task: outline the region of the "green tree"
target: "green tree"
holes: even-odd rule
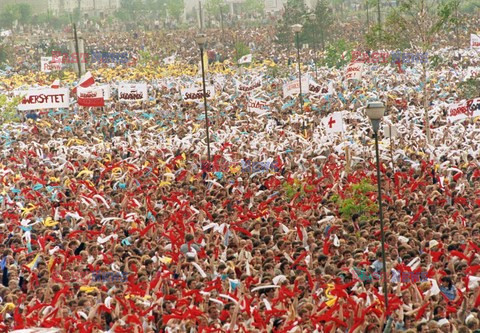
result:
[[[18,104],[20,104],[23,98],[22,96],[16,96],[10,99],[6,96],[4,95],[0,95],[0,119],[2,123],[17,122],[21,121],[20,120],[18,116],[17,108]]]
[[[265,8],[265,4],[263,1],[253,0],[244,0],[246,1],[240,4],[241,12],[246,14],[263,13]]]
[[[327,0],[320,0],[317,4],[314,11],[315,15],[315,20],[306,20],[304,30],[304,40],[307,40],[309,44],[316,44],[320,43],[322,50],[326,49],[325,48],[326,41],[329,35],[331,27],[333,23],[334,19],[333,20],[332,9],[328,5]]]
[[[13,29],[13,24],[15,21],[20,19],[21,15],[20,10],[18,5],[14,4],[10,4],[5,6],[3,10],[0,14],[0,25],[9,28]]]
[[[439,35],[439,32],[446,27],[452,18],[453,11],[456,7],[452,4],[453,0],[445,2],[439,2],[435,0],[403,0],[399,6],[393,8],[389,18],[387,20],[389,24],[387,28],[391,34],[395,33],[404,36],[411,44],[417,52],[427,53],[432,47]],[[431,139],[428,110],[429,91],[427,79],[427,62],[424,62],[422,74],[423,90],[423,94],[424,98],[423,102],[427,140],[429,144]]]
[[[251,53],[250,48],[244,43],[240,41],[238,42],[236,42],[234,46],[235,50],[235,57],[234,55],[235,62],[238,62],[239,59],[244,56]]]
[[[32,14],[32,8],[30,4],[29,4],[22,3],[18,4],[18,10],[20,15],[19,19],[19,23],[23,24],[27,24],[31,22]]]
[[[329,44],[326,48],[326,53],[323,60],[319,62],[325,66],[329,67],[333,67],[340,68],[344,66],[350,62],[351,56],[351,52],[353,48],[350,44],[343,39],[339,39],[336,43]],[[343,55],[346,53],[346,56]]]
[[[294,34],[291,29],[291,26],[295,24],[304,24],[305,19],[307,12],[307,8],[303,0],[288,0],[285,6],[285,11],[283,15],[282,19],[277,27],[277,34],[278,42],[282,44],[293,43],[294,39]],[[305,40],[305,35],[303,31],[299,37],[301,45]]]
[[[167,4],[167,8],[169,15],[173,16],[178,22],[179,20],[181,15],[183,14],[185,6],[184,4],[184,0],[168,0]]]
[[[375,192],[375,186],[370,183],[367,179],[364,179],[359,182],[347,187],[344,192],[344,196],[342,199],[337,195],[332,196],[331,200],[337,204],[342,218],[350,220],[354,214],[360,214],[360,220],[363,221],[371,219],[378,210],[378,205],[371,198],[371,194]]]
[[[217,18],[226,6],[225,1],[223,0],[207,0],[205,5],[205,9],[208,14],[216,18]]]

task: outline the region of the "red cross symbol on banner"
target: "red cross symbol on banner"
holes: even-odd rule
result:
[[[328,123],[330,129],[331,127],[332,129],[333,124],[337,123],[335,122],[337,121],[333,120],[333,117],[331,117]]]

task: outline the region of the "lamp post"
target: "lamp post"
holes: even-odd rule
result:
[[[316,80],[318,80],[317,61],[317,46],[316,37],[317,33],[316,30],[316,26],[317,26],[315,22],[316,20],[316,15],[315,13],[311,13],[308,17],[310,18],[308,19],[312,22],[313,30],[313,36],[314,56],[315,75]]]
[[[302,113],[303,109],[303,102],[302,91],[301,76],[300,55],[299,34],[301,31],[303,27],[301,24],[296,24],[291,27],[296,36],[297,59],[299,76],[299,96],[300,110]]]
[[[380,122],[384,115],[385,109],[384,104],[380,101],[373,102],[368,102],[366,109],[366,113],[372,123],[372,127],[374,132],[376,155],[377,178],[378,192],[378,198],[379,212],[381,232],[381,243],[383,274],[383,290],[385,301],[385,307],[387,312],[388,306],[388,300],[387,279],[386,268],[385,247],[384,242],[385,244],[384,223],[383,219],[382,200],[381,182],[380,173],[380,163],[378,143],[378,133],[380,125]]]
[[[208,161],[211,162],[210,156],[210,152],[209,129],[209,124],[207,108],[206,85],[205,79],[204,60],[204,48],[206,44],[207,40],[207,39],[206,35],[202,33],[203,34],[198,34],[196,37],[196,42],[200,49],[200,56],[202,72],[203,93],[204,105],[205,118],[206,124],[207,146]]]

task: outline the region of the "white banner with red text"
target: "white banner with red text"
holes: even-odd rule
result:
[[[57,60],[56,62],[54,62],[52,57],[41,57],[41,71],[47,73],[51,72],[52,71],[58,71],[62,70],[62,67],[61,58],[59,63]]]
[[[300,84],[298,79],[285,83],[283,86],[283,94],[284,98],[295,95],[300,93]],[[308,92],[309,82],[310,80],[308,76],[302,76],[301,82],[302,88],[302,94],[304,94]]]
[[[268,102],[264,101],[265,100],[249,99],[247,106],[249,112],[253,112],[259,115],[261,115],[269,111],[269,109]]]
[[[480,116],[480,98],[473,99],[467,100],[462,100],[461,102],[454,104],[450,105],[448,112],[447,118],[448,122],[452,122],[459,121],[472,117]]]
[[[33,110],[55,108],[69,108],[69,92],[68,88],[41,88],[39,89],[31,89],[24,91],[16,91],[15,93],[18,97],[18,95],[23,96],[23,100],[18,106],[18,110],[24,111]]]

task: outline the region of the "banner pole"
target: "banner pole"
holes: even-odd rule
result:
[[[77,56],[78,75],[79,80],[81,77],[81,69],[80,58],[78,42],[76,26],[75,22],[73,25],[74,32],[75,46],[75,48]]]

